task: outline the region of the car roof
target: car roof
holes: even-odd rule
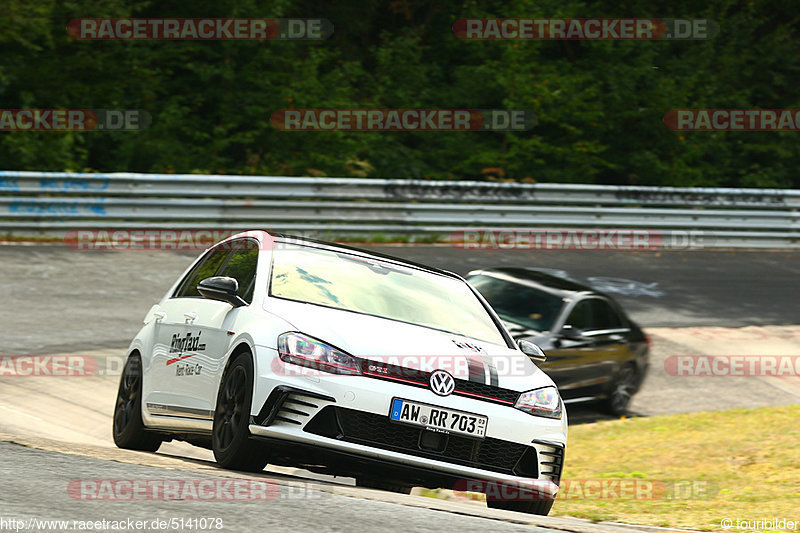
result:
[[[270,231],[265,231],[280,242],[303,244],[313,244],[317,247],[333,251],[341,251],[363,256],[372,257],[417,269],[437,274],[456,279],[463,280],[461,276],[452,272],[407,260],[386,254],[342,244]]]
[[[542,272],[533,268],[511,267],[499,267],[472,271],[469,275],[499,273],[511,278],[516,278],[516,281],[521,282],[526,285],[532,285],[551,293],[558,294],[565,297],[569,296],[573,296],[577,293],[589,293],[606,296],[587,285],[582,284],[578,282]]]

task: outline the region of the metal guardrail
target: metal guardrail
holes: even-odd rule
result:
[[[240,176],[232,175],[133,174],[129,173],[98,174],[18,171],[0,171],[0,193],[23,194],[54,194],[74,196],[93,195],[111,196],[222,197],[344,199],[434,201],[471,201],[513,203],[627,205],[664,206],[800,208],[800,190],[622,186],[473,182],[469,181],[455,182],[397,179]]]
[[[701,230],[711,237],[707,242],[716,247],[781,248],[800,248],[800,190],[653,187],[475,182],[448,182],[393,179],[242,176],[113,173],[105,174],[0,171],[0,232],[18,234],[34,232],[54,233],[81,228],[188,228],[225,229],[263,227],[284,231],[301,231],[345,235],[361,233],[446,234],[468,228],[622,228],[660,230]]]

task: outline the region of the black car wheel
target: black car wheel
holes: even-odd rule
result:
[[[627,413],[627,410],[633,395],[636,391],[638,386],[638,376],[636,368],[633,364],[627,364],[621,368],[612,381],[607,397],[602,404],[605,410],[611,414],[618,415],[623,415]]]
[[[253,472],[261,471],[267,465],[267,456],[262,445],[252,440],[249,430],[250,410],[252,395],[254,370],[252,360],[248,353],[239,353],[233,360],[224,375],[220,386],[213,420],[212,437],[212,447],[215,458],[219,465],[229,469]]]
[[[120,380],[113,418],[113,438],[116,445],[121,448],[144,451],[154,452],[161,446],[162,438],[146,431],[141,416],[142,388],[142,362],[138,353],[132,353],[125,364]]]

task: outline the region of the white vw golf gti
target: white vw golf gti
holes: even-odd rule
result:
[[[485,491],[489,506],[547,515],[558,491],[567,433],[566,413],[555,385],[530,359],[545,358],[537,346],[523,341],[517,346],[485,300],[460,277],[452,273],[348,247],[253,230],[228,238],[203,253],[145,316],[144,325],[130,345],[119,387],[113,423],[113,437],[119,447],[155,451],[162,442],[177,439],[210,448],[221,467],[257,472],[270,464],[298,466],[314,471],[355,477],[359,485],[408,493],[413,485]]]

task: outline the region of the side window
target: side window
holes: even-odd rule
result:
[[[227,246],[223,248],[218,248],[207,253],[206,257],[188,274],[179,288],[172,297],[179,298],[198,298],[202,297],[196,289],[197,284],[202,280],[208,277],[214,276],[219,268],[223,263],[230,253],[230,249]]]
[[[234,250],[227,262],[218,275],[231,277],[237,280],[238,284],[238,295],[250,304],[253,295],[258,255],[258,247],[257,242],[250,239],[243,241],[231,243]]]
[[[565,325],[568,325],[583,331],[592,329],[592,317],[591,300],[584,300],[579,302],[578,302],[569,315],[566,321]]]
[[[594,310],[594,317],[595,327],[592,329],[602,330],[619,329],[624,327],[623,322],[616,311],[607,301],[600,299],[593,299],[592,302]]]

